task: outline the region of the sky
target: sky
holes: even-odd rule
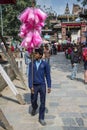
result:
[[[38,5],[41,5],[42,9],[45,4],[46,8],[48,8],[52,7],[52,10],[56,11],[57,15],[62,14],[64,14],[65,8],[67,3],[68,3],[70,11],[71,14],[72,12],[73,2],[75,4],[79,4],[82,8],[81,2],[77,2],[77,0],[36,0]]]

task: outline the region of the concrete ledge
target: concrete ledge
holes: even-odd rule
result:
[[[13,80],[17,77],[16,76],[14,72],[11,68],[11,65],[10,64],[7,64],[3,65],[3,66],[6,72],[11,79],[12,80]],[[0,73],[0,91],[2,91],[7,85],[7,84],[1,75]]]

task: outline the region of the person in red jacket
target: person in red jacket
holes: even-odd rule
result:
[[[14,52],[14,47],[15,46],[11,45],[11,51]]]

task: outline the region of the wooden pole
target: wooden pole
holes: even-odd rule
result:
[[[33,86],[33,70],[34,72],[33,68],[34,58],[34,48],[31,56],[32,56],[32,88]],[[32,0],[32,4],[31,2],[33,8],[33,12],[34,14],[34,9],[36,2],[35,0]],[[33,30],[34,32],[35,24],[35,13],[34,16],[34,21],[33,26]]]
[[[32,88],[33,86],[33,69],[34,57],[34,51],[32,54]]]

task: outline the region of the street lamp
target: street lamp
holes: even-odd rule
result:
[[[1,33],[3,37],[3,23],[2,12],[2,6],[0,4],[0,10],[1,18],[0,16],[1,22]]]

